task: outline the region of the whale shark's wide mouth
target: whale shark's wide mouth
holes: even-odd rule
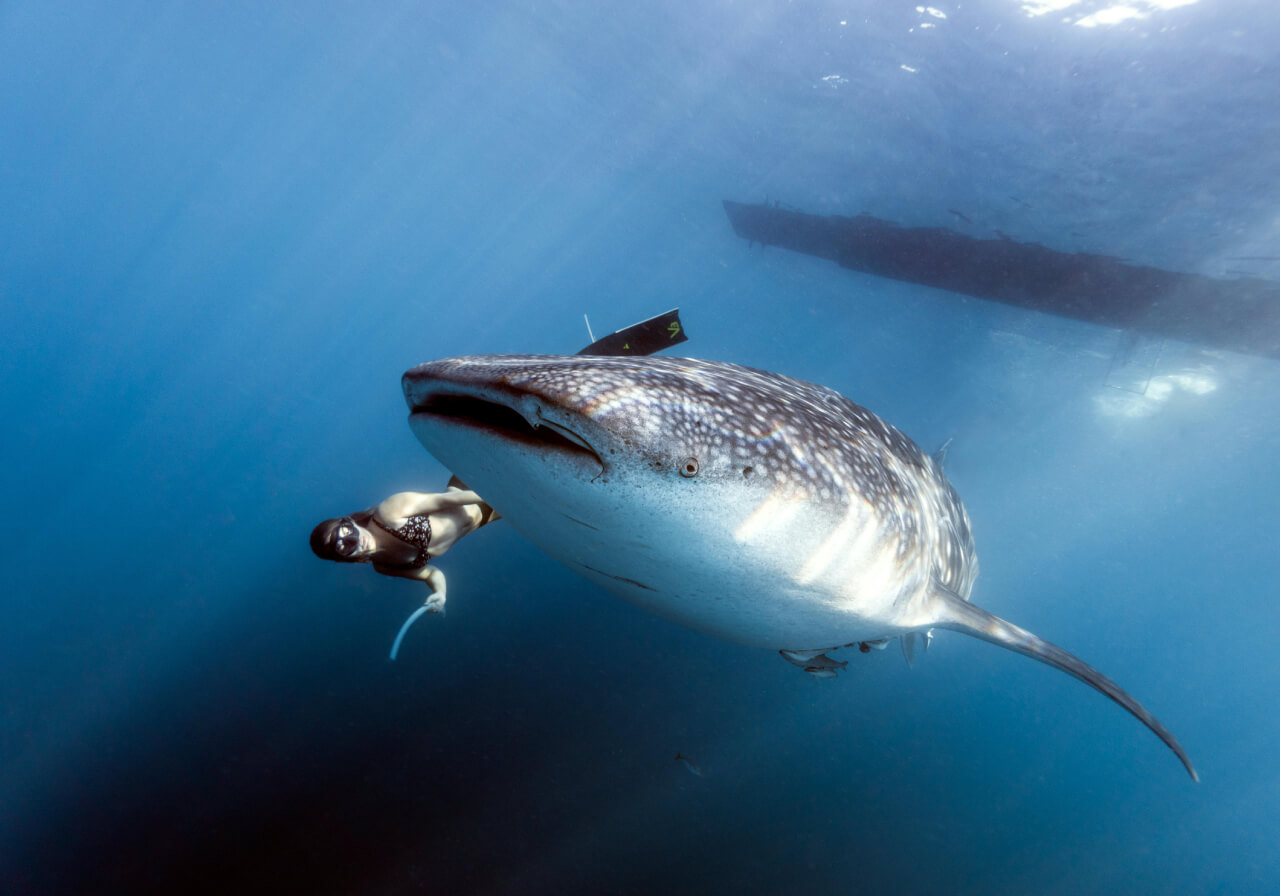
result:
[[[433,391],[426,394],[411,407],[411,418],[435,418],[454,424],[484,430],[505,440],[545,450],[562,451],[589,457],[603,466],[603,461],[595,450],[584,438],[567,427],[536,414],[534,422],[508,404],[475,395]]]

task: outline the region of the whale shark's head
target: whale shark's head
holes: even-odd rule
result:
[[[410,425],[420,442],[518,529],[557,558],[579,569],[630,578],[661,550],[670,559],[670,540],[680,529],[697,528],[707,536],[707,506],[759,502],[771,489],[766,470],[787,468],[766,427],[755,433],[734,418],[723,385],[698,376],[698,363],[678,359],[536,356],[474,356],[430,362],[405,373],[402,387],[411,410]],[[617,570],[600,551],[626,552],[629,574]],[[603,539],[627,544],[597,545]]]

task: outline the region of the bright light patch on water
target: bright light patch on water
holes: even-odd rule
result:
[[[1106,416],[1136,419],[1151,417],[1180,394],[1197,395],[1209,394],[1219,387],[1210,367],[1194,370],[1185,370],[1177,373],[1154,376],[1150,381],[1144,394],[1109,388],[1095,397],[1095,403],[1100,413]]]
[[[1093,27],[1118,24],[1125,21],[1144,18],[1153,13],[1191,5],[1199,0],[1135,0],[1131,3],[1111,5],[1098,9],[1082,0],[1021,0],[1021,8],[1030,18],[1073,9],[1075,13],[1086,13],[1073,20],[1070,15],[1064,20],[1083,27]]]
[[[1095,27],[1101,25],[1114,25],[1128,20],[1144,18],[1145,14],[1132,6],[1117,5],[1077,20],[1075,24],[1084,27]]]
[[[1039,0],[1039,2],[1022,3],[1021,8],[1030,17],[1037,17],[1053,12],[1063,10],[1078,4],[1081,0]]]

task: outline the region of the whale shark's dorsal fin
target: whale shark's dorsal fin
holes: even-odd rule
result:
[[[1127,710],[1156,734],[1178,756],[1193,780],[1199,781],[1199,777],[1186,753],[1172,734],[1148,711],[1114,682],[1075,656],[1051,643],[972,604],[935,582],[933,590],[938,615],[934,625],[968,634],[1058,668],[1099,691]]]

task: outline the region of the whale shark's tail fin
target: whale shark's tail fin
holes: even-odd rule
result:
[[[966,601],[936,583],[934,590],[938,600],[938,617],[934,625],[972,635],[1055,667],[1073,676],[1109,697],[1145,724],[1178,756],[1193,780],[1199,781],[1199,777],[1186,753],[1172,734],[1148,711],[1114,682],[1070,653],[1013,624],[1001,619]]]

